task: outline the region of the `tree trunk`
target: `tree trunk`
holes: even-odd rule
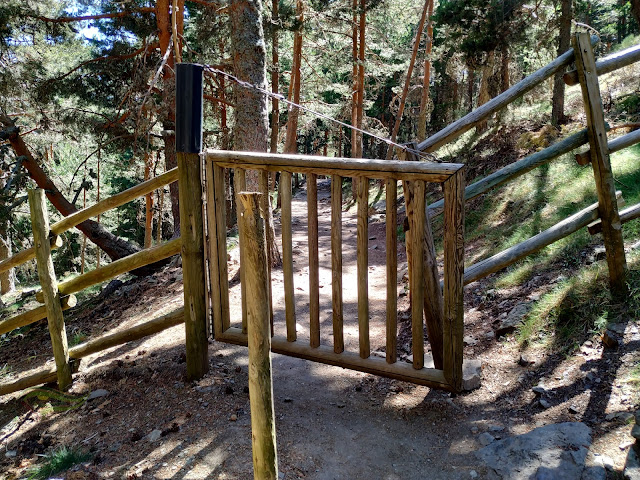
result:
[[[426,133],[427,117],[429,109],[429,91],[431,75],[431,57],[433,42],[433,24],[432,19],[434,7],[434,0],[428,0],[427,29],[427,34],[425,50],[423,88],[421,98],[420,109],[417,129],[418,141],[422,141],[426,139]]]
[[[502,48],[501,57],[501,93],[509,89],[510,87],[510,75],[509,71],[510,61],[510,52],[507,45]]]
[[[275,95],[279,93],[279,39],[278,35],[279,29],[279,0],[272,0],[272,69],[271,73],[272,91]],[[277,153],[279,128],[279,101],[277,97],[273,97],[272,102],[271,133],[270,148],[270,153]]]
[[[175,97],[174,64],[174,55],[172,50],[162,71],[163,87],[162,93],[163,101],[163,109],[160,113],[164,130],[163,135],[164,144],[165,166],[166,171],[177,167],[175,144]],[[171,23],[170,0],[156,0],[156,20],[161,54],[162,58],[171,46],[172,32]],[[169,185],[171,206],[174,227],[173,238],[179,237],[180,232],[179,193],[178,184],[175,182]],[[178,34],[182,34],[181,26],[184,21],[181,19],[178,26]],[[178,11],[183,12],[184,8]]]
[[[358,93],[357,116],[357,126],[359,129],[363,129],[364,109],[364,92],[365,70],[365,40],[366,18],[366,0],[360,0],[359,40],[358,79]],[[357,158],[363,158],[363,133],[358,131],[357,134]]]
[[[153,206],[153,194],[152,192],[145,195],[145,223],[144,246],[145,249],[150,248],[152,244]],[[151,178],[151,170],[152,156],[146,152],[145,159],[144,180],[146,181]]]
[[[630,0],[631,8],[631,12],[633,16],[639,27],[640,27],[640,0]]]
[[[0,294],[4,295],[11,292],[15,289],[15,280],[14,269],[10,269],[0,274]],[[0,261],[8,258],[12,256],[11,242],[6,231],[7,229],[3,227],[0,233]]]
[[[358,18],[357,14],[358,6],[358,0],[352,0],[352,95],[351,118],[351,123],[355,128],[357,125],[357,121],[359,97],[358,56]],[[356,129],[351,129],[351,158],[358,158],[358,147],[357,149],[358,137]]]
[[[262,12],[262,0],[232,0],[230,5],[232,30],[231,36],[234,73],[238,78],[265,89],[267,88],[266,75],[266,54],[261,20]],[[235,84],[234,88],[235,106],[235,119],[233,132],[235,150],[267,152],[268,128],[268,111],[266,97],[260,93]],[[272,264],[280,263],[280,257],[275,240],[275,231],[271,211],[271,202],[268,202],[267,220],[270,231],[268,249],[269,258]],[[247,190],[259,191],[258,171],[247,171]]]
[[[558,49],[557,51],[558,55],[565,53],[570,47],[571,38],[572,0],[561,0],[561,13],[559,23]],[[553,83],[552,106],[552,125],[557,126],[566,121],[564,110],[565,84],[563,80],[563,71],[560,71],[555,74]],[[635,1],[640,2],[640,0]]]
[[[490,78],[493,74],[494,60],[494,50],[488,53],[485,65],[483,66],[481,83],[478,98],[477,106],[479,107],[490,100],[489,87],[489,82]],[[475,130],[480,133],[485,131],[487,128],[487,121],[485,120],[478,123]]]
[[[302,0],[297,0],[296,5],[296,12],[299,28],[296,32],[294,37],[293,54],[293,61],[291,75],[291,84],[293,103],[299,104],[300,100],[301,78],[302,40],[302,27],[304,20],[304,6]],[[285,153],[297,153],[297,131],[299,112],[297,107],[290,106],[289,110],[286,133],[285,148]]]
[[[396,141],[397,136],[400,126],[408,92],[418,51],[419,46],[428,12],[429,6],[433,0],[426,0],[423,9],[421,17],[419,21],[413,44],[412,54],[408,68],[405,83],[401,95],[399,106],[394,125],[390,138],[392,142]],[[393,145],[389,145],[387,150],[386,157],[387,160],[392,160],[394,149]]]
[[[468,67],[468,100],[467,109],[470,113],[473,109],[474,86],[475,84],[475,69],[471,67]]]

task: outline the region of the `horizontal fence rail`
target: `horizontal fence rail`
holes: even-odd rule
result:
[[[458,164],[330,158],[299,155],[280,155],[209,150],[205,154],[205,169],[207,173],[207,201],[211,290],[215,339],[230,343],[248,345],[245,328],[231,326],[229,311],[230,294],[227,266],[224,182],[226,167],[245,177],[247,170],[281,172],[282,207],[281,212],[284,289],[284,325],[286,336],[273,336],[272,351],[319,362],[372,373],[454,391],[460,390],[462,381],[462,342],[463,320],[462,300],[463,224],[463,167]],[[370,179],[384,180],[389,209],[386,218],[386,236],[394,240],[397,234],[396,195],[399,181],[411,184],[413,203],[410,213],[413,232],[421,232],[412,237],[413,256],[411,260],[413,308],[412,313],[412,365],[397,361],[397,243],[392,241],[387,244],[387,307],[384,316],[386,336],[386,359],[371,357],[368,271],[369,267],[368,246],[369,197]],[[452,232],[445,240],[445,277],[451,281],[444,294],[444,307],[439,319],[426,318],[435,366],[425,360],[423,308],[434,299],[424,298],[427,281],[435,272],[424,267],[423,233],[427,227],[424,204],[425,182],[445,183],[445,217]],[[308,344],[302,344],[298,339],[292,251],[291,175],[302,172],[307,174],[307,237],[309,248],[309,319]],[[345,325],[342,292],[342,181],[343,177],[352,177],[354,197],[356,204],[356,280],[354,286],[357,290],[357,352],[346,351],[343,332]],[[331,176],[331,317],[332,345],[321,344],[318,242],[317,176]],[[240,287],[243,316],[246,308],[244,297],[252,293]],[[240,276],[241,284],[255,272],[245,270]],[[437,329],[432,328],[434,320],[442,323]],[[240,253],[242,265],[243,243],[241,234]],[[439,286],[436,268],[434,282]],[[443,359],[443,350],[451,357]],[[436,331],[443,338],[433,338]]]
[[[640,60],[640,45],[636,45],[603,58],[596,62],[596,71],[598,75],[602,75],[630,65]],[[579,83],[578,73],[577,70],[573,70],[564,74],[563,78],[566,84],[571,86]]]

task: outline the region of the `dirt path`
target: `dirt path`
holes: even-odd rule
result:
[[[632,386],[621,380],[638,362],[637,347],[640,337],[633,317],[627,326],[623,344],[616,350],[605,350],[596,337],[587,341],[576,354],[566,358],[534,348],[527,352],[535,363],[527,366],[518,365],[521,352],[512,338],[495,339],[491,322],[523,301],[533,299],[553,281],[540,279],[518,289],[488,291],[487,283],[474,284],[466,290],[465,334],[471,338],[464,355],[484,360],[483,384],[479,389],[460,397],[418,386],[278,355],[273,356],[273,371],[280,477],[319,480],[350,479],[448,479],[471,478],[494,478],[474,457],[487,433],[497,439],[527,432],[539,426],[566,421],[582,421],[592,428],[592,451],[610,457],[616,468],[621,469],[630,442],[628,418],[611,414],[632,412],[637,402]],[[55,413],[46,408],[61,404],[53,399],[6,397],[0,400],[1,478],[16,478],[48,448],[64,445],[90,450],[95,458],[68,478],[252,479],[251,445],[246,348],[211,342],[211,372],[198,383],[184,384],[184,328],[175,327],[156,336],[88,357],[71,393],[106,391],[107,395],[88,402],[78,409]],[[67,327],[93,334],[112,328],[123,317],[125,325],[148,318],[181,302],[180,269],[169,269],[153,277],[126,285],[102,304],[77,311]],[[384,222],[371,222],[369,232],[371,327],[372,351],[381,351],[384,344],[385,279]],[[297,194],[293,202],[296,300],[300,340],[308,339],[308,297],[306,233],[306,201],[304,191]],[[322,342],[331,346],[330,219],[329,182],[319,183],[321,319]],[[345,343],[348,350],[357,351],[355,236],[355,214],[344,211],[344,265]],[[41,347],[48,344],[46,328],[39,326],[19,341],[13,339],[1,346],[0,365],[22,357],[27,365],[36,365],[49,353]],[[274,271],[274,301],[278,333],[284,334],[284,308],[281,271]],[[239,285],[232,289],[232,319],[239,321]],[[403,296],[399,305],[400,319],[404,318],[408,300]],[[546,388],[541,398],[531,388],[540,383]],[[400,251],[398,264],[406,260]]]

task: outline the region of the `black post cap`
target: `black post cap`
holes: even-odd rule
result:
[[[201,153],[202,147],[203,90],[203,65],[187,63],[177,63],[176,68],[176,128],[176,152],[191,153]]]

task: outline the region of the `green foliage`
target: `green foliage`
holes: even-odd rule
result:
[[[43,460],[43,463],[34,467],[29,473],[29,479],[38,480],[44,480],[56,474],[67,470],[75,465],[88,461],[91,457],[91,455],[75,447],[69,447],[63,446],[46,455]]]

